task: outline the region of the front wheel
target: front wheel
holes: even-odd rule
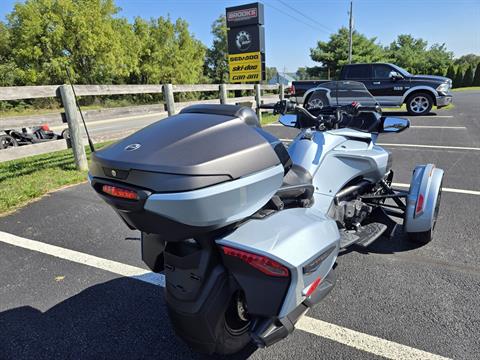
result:
[[[407,106],[407,110],[410,115],[418,115],[416,116],[428,114],[432,108],[433,104],[433,99],[431,95],[426,93],[415,93],[408,97],[406,104]]]
[[[18,146],[18,141],[17,143],[16,139],[9,135],[0,135],[0,149],[5,149]]]

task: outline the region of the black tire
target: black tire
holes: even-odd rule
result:
[[[433,98],[431,94],[423,92],[417,92],[412,94],[407,98],[406,102],[407,110],[409,114],[415,116],[419,116],[427,114],[431,111],[433,104]]]
[[[0,135],[0,149],[6,149],[12,147],[17,147],[18,145],[18,143],[16,139],[9,135]]]
[[[69,131],[68,127],[67,129],[64,129],[61,133],[61,138],[66,139],[70,139]]]
[[[424,245],[429,243],[432,239],[433,238],[432,229],[429,230],[424,232],[408,233],[408,237],[410,241],[419,244]]]
[[[219,325],[216,349],[215,348],[215,353],[223,355],[228,355],[236,353],[245,348],[251,341],[249,331],[250,325],[250,321],[241,319],[238,314],[237,304],[238,298],[238,293],[233,296],[230,304],[226,310],[222,321]]]

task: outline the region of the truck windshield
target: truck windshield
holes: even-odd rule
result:
[[[413,76],[413,75],[404,69],[396,65],[392,64],[390,65],[394,68],[401,74],[408,77]]]

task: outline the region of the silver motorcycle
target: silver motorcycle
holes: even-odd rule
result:
[[[409,127],[409,120],[382,116],[376,101],[361,83],[343,81],[325,83],[308,94],[303,107],[284,101],[268,107],[281,114],[280,121],[283,125],[299,129],[299,133],[287,149],[279,139],[262,129],[255,113],[249,108],[230,105],[196,105],[185,108],[178,114],[157,122],[106,148],[93,153],[89,176],[92,187],[118,214],[129,228],[142,231],[142,259],[155,272],[164,272],[166,279],[165,297],[167,309],[176,334],[195,350],[207,353],[231,354],[239,351],[252,341],[260,347],[268,346],[288,336],[294,329],[298,319],[327,295],[335,284],[334,266],[340,250],[352,245],[366,247],[383,235],[389,238],[400,223],[412,241],[426,243],[431,241],[439,208],[443,171],[431,164],[418,166],[414,169],[409,191],[392,188],[392,155],[375,143],[379,134],[403,131]]]

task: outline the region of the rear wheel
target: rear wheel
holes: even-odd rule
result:
[[[427,93],[415,93],[408,97],[406,104],[409,115],[424,115],[429,113],[432,108],[433,104],[433,99],[431,95]]]
[[[17,143],[16,139],[9,135],[0,135],[0,149],[5,149],[18,146],[18,141]]]
[[[244,348],[250,343],[250,339],[249,330],[250,324],[243,295],[240,291],[233,295],[229,305],[226,310],[223,322],[220,326],[218,334],[217,345],[215,351],[216,353],[225,355],[237,353]]]

